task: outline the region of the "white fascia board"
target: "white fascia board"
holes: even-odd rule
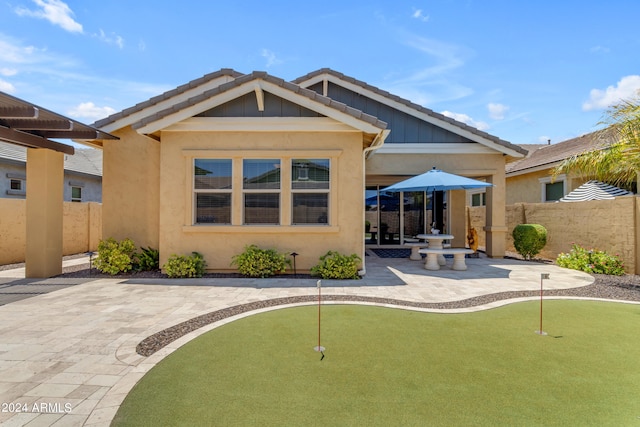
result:
[[[495,151],[479,143],[386,143],[375,152],[382,154],[495,154]]]
[[[203,92],[207,91],[234,80],[234,77],[225,75],[209,81],[201,85],[189,89],[175,96],[168,98],[148,107],[113,122],[99,129],[107,133],[118,130],[138,122],[143,119],[184,101]]]
[[[509,172],[505,175],[507,178],[512,177],[538,172],[547,170],[552,169],[561,164],[561,162],[557,161],[559,162],[555,162],[542,165],[512,172]]]
[[[165,131],[174,131],[187,132],[191,131],[206,132],[214,131],[221,132],[227,131],[260,132],[286,131],[295,132],[360,132],[352,127],[328,117],[213,117],[191,117],[162,129]]]
[[[263,90],[267,91],[282,98],[348,125],[358,130],[368,133],[378,134],[383,130],[378,127],[316,101],[263,80],[248,82],[200,102],[170,114],[156,121],[136,129],[138,133],[145,134],[150,134],[169,127],[177,123],[207,110],[223,104],[251,92],[256,91],[256,83]]]
[[[439,119],[392,99],[353,83],[345,81],[331,74],[321,74],[299,84],[306,88],[324,80],[329,81],[357,93],[362,94],[376,101],[405,113],[442,128],[453,133],[484,145],[496,151],[518,158],[524,157],[523,154],[503,146],[472,132],[466,130],[450,123]]]

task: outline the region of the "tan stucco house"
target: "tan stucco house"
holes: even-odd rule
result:
[[[401,244],[404,239],[428,228],[426,215],[419,216],[420,224],[408,219],[416,204],[423,213],[431,195],[414,193],[397,196],[403,201],[390,210],[399,223],[390,241],[365,239],[365,197],[377,196],[382,188],[435,167],[453,173],[488,181],[494,185],[487,192],[487,255],[501,258],[505,249],[505,159],[524,157],[526,150],[333,70],[322,69],[289,82],[262,72],[244,74],[224,68],[95,123],[96,127],[121,139],[91,142],[103,150],[103,237],[132,238],[137,245],[159,248],[162,264],[173,254],[202,253],[210,270],[231,270],[231,258],[250,244],[297,253],[297,270],[309,270],[327,250],[359,254],[364,261],[365,245]],[[465,191],[451,191],[445,198],[447,231],[455,236],[453,246],[465,246]]]
[[[611,134],[600,130],[554,144],[528,144],[519,146],[529,151],[526,157],[508,162],[506,169],[507,197],[507,204],[555,202],[589,180],[589,177],[583,177],[572,174],[560,174],[554,178],[552,174],[554,169],[567,159],[586,152],[601,149],[612,143]]]

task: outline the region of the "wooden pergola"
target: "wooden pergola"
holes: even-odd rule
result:
[[[27,147],[27,176],[26,269],[26,277],[40,278],[53,276],[62,273],[62,242],[64,155],[74,155],[74,147],[50,139],[101,140],[119,138],[0,91],[0,140],[22,146]]]

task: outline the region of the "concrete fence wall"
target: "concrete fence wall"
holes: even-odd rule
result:
[[[63,255],[68,255],[86,252],[90,250],[96,251],[102,234],[102,204],[95,202],[82,203],[64,202],[63,211]],[[0,265],[25,261],[26,241],[26,199],[16,199],[0,198]]]
[[[548,231],[547,244],[539,256],[554,260],[560,253],[570,251],[572,244],[576,243],[588,249],[602,250],[612,255],[618,255],[622,260],[628,274],[640,274],[640,196],[631,197],[621,197],[611,200],[570,203],[519,203],[506,206],[507,240],[507,250],[515,252],[511,233],[516,225],[526,223],[543,225]],[[482,229],[485,223],[485,207],[470,207],[467,212],[471,219],[471,224],[479,233],[480,247],[484,246],[485,237]]]

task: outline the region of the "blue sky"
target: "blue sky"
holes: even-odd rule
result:
[[[326,66],[464,122],[513,143],[557,142],[596,130],[608,105],[636,95],[640,85],[640,32],[636,30],[640,4],[637,0],[583,1],[522,0],[358,1],[220,1],[110,0],[106,1],[54,0],[4,0],[0,5],[0,90],[88,124],[223,67],[246,73],[258,70],[289,80]]]

